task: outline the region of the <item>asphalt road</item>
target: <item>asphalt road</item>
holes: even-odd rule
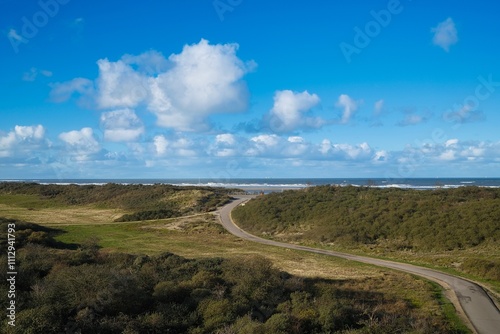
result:
[[[407,264],[331,251],[284,243],[265,239],[249,234],[238,227],[231,219],[231,211],[237,206],[253,197],[254,196],[238,196],[234,201],[221,208],[219,211],[221,222],[225,229],[234,235],[243,239],[264,244],[269,245],[333,256],[345,259],[397,270],[420,276],[438,283],[445,289],[447,296],[454,304],[460,314],[465,314],[470,323],[468,325],[473,327],[479,334],[500,334],[500,312],[482,287],[468,280],[426,268]]]

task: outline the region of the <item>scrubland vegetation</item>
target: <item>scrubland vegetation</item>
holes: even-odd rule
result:
[[[55,207],[78,207],[87,206],[104,209],[120,209],[128,213],[116,218],[118,222],[168,218],[197,213],[211,211],[230,200],[229,194],[236,190],[221,188],[197,187],[184,187],[160,184],[150,185],[122,185],[118,184],[94,185],[42,185],[34,183],[0,183],[0,203],[6,203],[15,206],[21,206],[31,210]]]
[[[380,256],[396,258],[450,268],[490,282],[498,287],[500,279],[500,189],[469,187],[423,191],[417,190],[385,189],[362,187],[319,186],[297,191],[288,191],[259,197],[233,211],[233,217],[242,228],[260,236],[291,242],[307,243],[322,247],[358,251]]]
[[[1,218],[0,223],[0,247],[5,250],[6,244],[5,230],[8,223],[16,223],[17,271],[17,306],[16,327],[10,327],[3,320],[0,331],[6,333],[247,333],[464,333],[468,330],[450,322],[435,299],[440,293],[439,289],[420,279],[410,279],[409,275],[391,272],[375,278],[334,280],[322,278],[305,278],[285,273],[263,256],[186,258],[170,253],[151,255],[134,255],[103,250],[97,238],[89,238],[77,244],[66,244],[58,240],[62,230]],[[1,254],[2,267],[7,263],[6,254]],[[0,294],[5,295],[7,287],[1,284]],[[0,274],[0,279],[5,282],[5,267]]]

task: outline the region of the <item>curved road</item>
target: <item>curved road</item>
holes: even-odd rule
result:
[[[468,327],[473,327],[478,334],[493,334],[500,333],[500,312],[490,298],[480,286],[467,280],[430,269],[407,264],[331,251],[284,243],[265,239],[249,234],[238,227],[233,221],[231,217],[231,211],[236,207],[254,197],[255,196],[238,196],[235,200],[223,207],[219,210],[220,220],[225,229],[234,235],[243,239],[263,244],[322,254],[397,270],[420,276],[438,283],[447,290],[447,295],[461,314],[465,313],[470,322]],[[450,294],[450,288],[454,293]]]

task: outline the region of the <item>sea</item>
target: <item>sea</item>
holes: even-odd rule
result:
[[[235,188],[250,191],[260,191],[269,192],[304,188],[312,186],[325,185],[352,186],[367,186],[381,188],[391,188],[412,189],[429,190],[442,188],[445,189],[472,186],[494,188],[500,188],[500,178],[419,178],[397,179],[373,178],[247,178],[239,178],[237,179],[123,179],[33,179],[11,180],[0,180],[0,182],[31,182],[43,184],[55,184],[66,185],[70,184],[83,185],[103,185],[108,183],[125,184],[142,184],[146,185],[159,184],[167,184],[181,186],[203,186],[214,187]]]

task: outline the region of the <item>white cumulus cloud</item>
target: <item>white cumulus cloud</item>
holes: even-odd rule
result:
[[[383,163],[387,162],[389,158],[389,154],[388,152],[384,150],[382,150],[375,152],[375,153],[372,160],[375,163]]]
[[[453,150],[446,150],[439,155],[438,159],[444,161],[452,161],[456,159],[455,154],[457,153]]]
[[[94,82],[88,79],[84,78],[76,78],[69,81],[60,83],[61,82],[51,84],[52,89],[50,93],[50,97],[51,101],[58,103],[64,102],[68,100],[76,93],[85,97],[91,96],[94,92]]]
[[[137,140],[144,132],[144,127],[141,121],[132,109],[122,109],[103,113],[101,114],[101,125],[104,129],[104,139],[113,142],[128,142]]]
[[[170,157],[195,157],[201,155],[201,147],[194,141],[188,138],[184,137],[179,137],[178,135],[174,135],[168,138],[164,135],[156,135],[153,140],[154,152],[157,157],[164,157],[168,155]]]
[[[369,158],[374,154],[368,143],[365,142],[358,145],[344,144],[334,144],[333,147],[334,151],[345,155],[351,159],[365,158]]]
[[[0,157],[5,157],[10,156],[11,152],[11,150],[14,146],[16,142],[16,136],[14,132],[9,132],[8,134],[1,136],[0,137]]]
[[[116,108],[131,108],[135,107],[146,99],[148,94],[147,85],[148,78],[137,71],[129,64],[122,60],[115,62],[111,62],[107,59],[102,59],[97,62],[99,69],[99,76],[97,80],[97,94],[96,98],[98,107],[103,109]]]
[[[475,142],[477,141],[466,142],[453,138],[440,143],[425,143],[418,146],[407,146],[404,151],[398,152],[391,152],[391,154],[399,156],[397,160],[401,163],[409,163],[421,167],[430,162],[441,164],[450,162],[467,163],[480,161],[484,163],[489,162],[494,163],[500,156],[500,142]]]
[[[319,118],[305,117],[304,114],[308,112],[320,102],[320,98],[315,94],[311,94],[306,91],[300,93],[287,90],[277,91],[274,97],[274,105],[271,111],[270,110],[269,122],[271,129],[276,132],[287,132],[295,130],[301,127],[308,127],[317,128],[324,124],[324,121]]]
[[[297,136],[291,136],[289,137],[288,138],[288,142],[293,143],[298,143],[296,144],[302,143],[306,142],[305,141],[303,137]]]
[[[227,133],[223,134],[220,134],[216,136],[216,143],[219,144],[224,144],[229,145],[231,146],[236,144],[236,139],[234,135],[232,134]]]
[[[14,130],[4,134],[0,133],[0,158],[20,156],[28,157],[31,156],[35,156],[38,150],[48,147],[49,143],[45,139],[45,129],[42,125],[30,126],[25,126],[15,125]]]
[[[160,73],[166,72],[170,65],[168,60],[164,57],[162,53],[154,50],[150,50],[139,55],[133,55],[125,54],[121,59],[124,63],[132,66],[140,73],[142,73],[148,76],[154,76]]]
[[[310,150],[310,145],[306,142],[304,138],[299,136],[292,136],[287,138],[287,149],[285,150],[285,154],[291,156],[303,156],[309,152]]]
[[[38,140],[43,139],[45,133],[45,129],[42,125],[32,126],[20,126],[16,125],[14,130],[17,137],[22,138],[20,139],[25,140],[31,138]]]
[[[159,136],[155,136],[153,140],[156,155],[161,156],[165,155],[169,146],[169,141],[162,135],[157,135]]]
[[[185,45],[181,53],[172,55],[167,58],[157,51],[150,51],[136,56],[126,54],[117,61],[111,61],[107,58],[98,60],[99,75],[94,81],[83,78],[78,78],[65,82],[52,85],[51,97],[53,102],[65,102],[75,93],[93,101],[93,105],[100,109],[136,108],[142,106],[156,115],[158,126],[183,131],[208,129],[208,117],[212,114],[243,111],[247,108],[249,93],[243,77],[257,65],[252,61],[244,63],[236,54],[239,44],[211,44],[203,38],[198,44]]]
[[[376,157],[376,155],[368,143],[364,142],[360,144],[354,145],[346,143],[337,143],[335,144],[325,138],[319,146],[318,149],[322,156],[338,160],[365,160],[372,159]]]
[[[94,136],[93,129],[86,127],[80,130],[76,130],[62,133],[58,136],[67,146],[69,154],[73,156],[78,161],[83,161],[88,160],[94,155],[98,153],[101,149],[100,145]]]
[[[280,137],[274,134],[264,134],[256,136],[250,138],[248,145],[251,147],[244,153],[249,156],[253,156],[266,155],[277,151],[278,144],[280,143]]]
[[[198,129],[206,127],[206,118],[210,115],[215,113],[243,111],[247,107],[248,99],[248,90],[242,79],[253,67],[252,63],[245,63],[236,56],[238,44],[222,44],[212,45],[206,40],[202,39],[198,44],[184,46],[183,51],[179,54],[170,55],[169,60],[172,64],[172,68],[154,78],[150,78],[151,99],[147,108],[157,116],[159,126],[185,131]]]
[[[241,152],[246,144],[246,139],[242,138],[238,138],[234,135],[229,133],[224,133],[222,134],[218,134],[215,138],[215,142],[208,148],[207,153],[214,156],[219,157],[227,157],[234,156]]]
[[[345,94],[341,94],[336,104],[337,107],[342,108],[343,111],[340,123],[344,124],[348,123],[351,119],[354,114],[357,110],[359,106],[357,101],[356,101],[349,96]]]
[[[451,18],[447,18],[446,20],[438,24],[439,25],[431,30],[434,34],[433,39],[433,43],[448,52],[450,48],[450,46],[456,44],[458,41],[458,35],[456,27],[454,22]]]
[[[321,143],[319,147],[319,151],[320,151],[322,155],[326,155],[330,152],[332,151],[333,147],[332,143],[330,140],[326,139],[324,139]]]
[[[262,145],[267,147],[276,146],[279,142],[279,138],[281,138],[274,134],[272,135],[265,134],[263,135],[256,136],[251,138],[251,141],[259,145]]]

